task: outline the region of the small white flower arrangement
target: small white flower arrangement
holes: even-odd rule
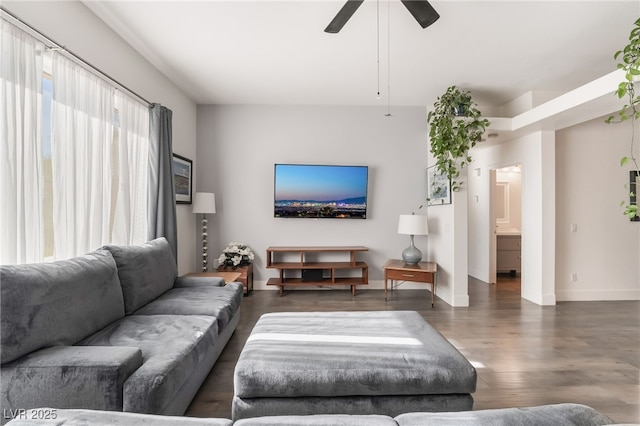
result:
[[[248,246],[238,242],[230,242],[227,247],[223,251],[218,258],[219,267],[230,267],[234,269],[238,267],[243,267],[251,264],[254,259],[254,255],[252,251]]]

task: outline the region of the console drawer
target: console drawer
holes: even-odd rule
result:
[[[417,282],[433,282],[433,273],[424,271],[404,271],[389,269],[385,270],[385,278],[393,280],[401,280]]]

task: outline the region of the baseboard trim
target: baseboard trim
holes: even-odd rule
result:
[[[525,298],[526,299],[540,305],[554,305],[558,302],[567,301],[622,301],[627,300],[631,301],[640,300],[640,290],[595,290],[593,291],[557,291],[555,295],[545,295],[542,299],[542,303]],[[410,282],[405,282],[394,289],[397,290],[430,290],[430,285]],[[384,280],[370,280],[369,285],[362,285],[357,287],[357,291],[374,290],[384,290]],[[318,290],[347,290],[350,286],[327,286],[323,287],[309,286],[308,288],[300,287],[296,287],[295,291]],[[460,307],[469,306],[470,301],[468,296],[457,295],[453,302],[452,306]],[[279,290],[278,286],[267,286],[265,281],[260,281],[256,280],[254,283],[254,290]],[[451,301],[446,301],[449,305]]]
[[[593,290],[591,291],[556,291],[556,297],[557,301],[635,301],[640,300],[640,290]]]

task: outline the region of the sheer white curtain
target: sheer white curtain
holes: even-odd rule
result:
[[[54,259],[64,259],[91,251],[109,242],[109,217],[112,210],[112,176],[114,125],[114,102],[115,88],[62,55],[56,54],[53,58],[52,153],[53,189]]]
[[[147,106],[141,104],[125,94],[118,92],[116,99],[120,130],[118,147],[119,183],[117,194],[117,201],[113,221],[112,242],[116,244],[137,244],[147,241],[148,211],[149,139],[149,111]]]
[[[32,263],[47,260],[63,259],[87,253],[105,244],[136,244],[148,240],[150,115],[148,106],[117,90],[114,85],[62,54],[46,52],[44,44],[7,21],[0,19],[0,96],[0,264]],[[46,78],[44,100],[49,99],[49,82],[53,88],[49,115],[49,103],[43,106],[43,82]],[[47,77],[43,73],[43,55],[52,58],[51,69],[47,68]],[[50,147],[48,135],[49,128],[51,132]]]
[[[53,195],[55,242],[54,257],[60,259],[79,255],[95,249],[105,244],[135,244],[147,241],[147,203],[149,160],[149,113],[148,108],[74,62],[61,55],[55,55],[53,61],[53,108],[52,117]]]
[[[0,75],[0,195],[1,202],[0,215],[0,237],[3,241],[0,245],[0,264],[16,264],[42,261],[44,256],[43,227],[42,112],[42,56],[44,45],[0,18],[0,44],[1,48]]]
[[[148,212],[149,130],[149,113],[148,108],[61,54],[55,54],[53,60],[52,151],[53,165],[54,258],[60,259],[78,255],[94,250],[105,244],[135,244],[147,241]]]

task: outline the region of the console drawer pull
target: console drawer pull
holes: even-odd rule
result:
[[[403,273],[402,276],[404,277],[408,277],[412,278],[416,276],[413,274],[407,274]]]

